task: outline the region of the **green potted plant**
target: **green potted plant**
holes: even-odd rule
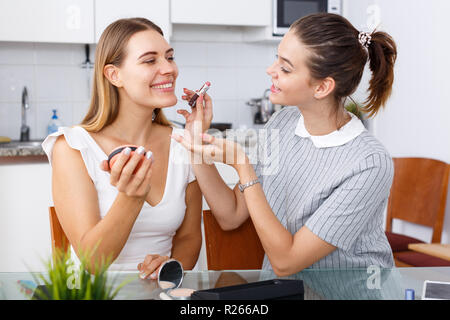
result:
[[[363,113],[362,105],[352,99],[351,102],[345,105],[346,110],[352,113],[359,118],[367,129],[368,129],[368,120],[366,117],[364,111]]]
[[[53,257],[45,263],[46,269],[46,273],[32,274],[35,284],[44,283],[35,289],[32,299],[41,300],[111,300],[115,298],[121,288],[133,279],[126,280],[115,287],[115,283],[117,279],[110,281],[107,271],[110,260],[109,258],[103,259],[93,266],[90,262],[91,255],[87,253],[80,254],[80,263],[78,267],[70,257],[70,247],[68,250],[56,249],[54,251]]]

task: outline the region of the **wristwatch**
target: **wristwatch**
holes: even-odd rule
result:
[[[257,179],[254,180],[249,182],[245,184],[240,184],[239,182],[238,187],[241,192],[244,192],[245,189],[255,184],[256,184],[261,182]]]

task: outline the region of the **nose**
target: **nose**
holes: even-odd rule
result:
[[[270,76],[274,78],[276,77],[276,74],[274,66],[276,62],[273,62],[275,63],[271,63],[273,64],[271,65],[266,69],[266,73]]]
[[[167,74],[176,73],[177,67],[174,61],[172,61],[164,60],[161,64],[160,69],[160,73],[163,74]]]

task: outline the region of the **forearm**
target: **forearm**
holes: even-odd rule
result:
[[[219,223],[222,227],[228,229],[240,224],[239,216],[243,214],[237,211],[243,211],[242,206],[246,207],[245,204],[238,204],[239,199],[235,195],[234,190],[230,189],[225,183],[219,173],[215,165],[199,164],[193,164],[192,166],[202,193],[212,212]]]
[[[123,248],[128,239],[129,235],[140,212],[144,201],[129,197],[122,193],[118,193],[116,199],[105,217],[98,222],[95,226],[82,236],[78,248],[77,253],[82,252],[91,253],[91,263],[100,262],[102,258],[111,258],[110,263],[115,260]],[[95,252],[91,251],[96,248]]]
[[[174,239],[173,243],[172,252],[171,258],[175,259],[181,262],[185,270],[191,270],[195,265],[198,259],[201,247],[202,241],[201,235],[199,236],[188,236],[178,239]]]
[[[288,230],[282,225],[273,212],[266,198],[263,190],[261,184],[256,184],[244,190],[244,196],[250,216],[260,239],[262,245],[275,271],[280,270],[284,270],[291,260],[291,250],[293,246],[294,238]],[[238,172],[242,184],[255,180],[257,177],[253,167],[247,163],[246,164],[234,166]]]

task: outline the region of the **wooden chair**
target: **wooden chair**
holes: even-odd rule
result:
[[[67,251],[69,247],[70,243],[59,222],[56,212],[55,208],[52,206],[53,207],[49,207],[49,214],[50,226],[51,236],[52,250],[53,256],[55,253],[55,249],[64,249],[64,251]]]
[[[235,230],[227,231],[222,230],[210,210],[204,210],[203,215],[208,270],[234,270],[261,269],[264,255],[264,250],[252,222],[250,217],[245,223]]]
[[[436,160],[424,158],[394,158],[394,178],[388,203],[387,213],[386,234],[392,248],[397,266],[429,266],[446,265],[450,266],[450,262],[440,259],[437,260],[433,257],[415,252],[409,251],[408,244],[413,243],[422,243],[423,241],[410,237],[394,233],[392,233],[392,222],[394,218],[417,224],[433,228],[431,243],[440,243],[443,226],[446,202],[450,165],[444,162]]]

